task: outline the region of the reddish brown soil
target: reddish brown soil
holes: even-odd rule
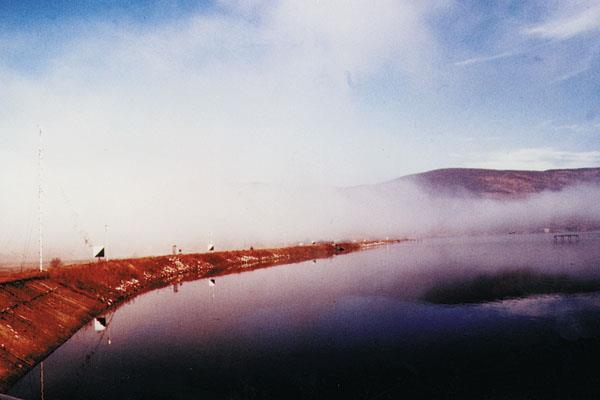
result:
[[[30,269],[25,271],[19,272],[9,272],[7,271],[0,273],[0,284],[11,282],[19,280],[29,279],[39,277],[45,276],[48,274],[35,269]]]
[[[5,391],[19,378],[64,342],[95,316],[129,298],[152,289],[165,286],[175,281],[200,279],[205,277],[235,273],[282,264],[288,264],[356,251],[396,241],[373,241],[357,243],[319,243],[314,245],[272,249],[243,250],[209,253],[113,260],[105,262],[70,265],[41,273],[32,271],[0,278],[0,391]]]

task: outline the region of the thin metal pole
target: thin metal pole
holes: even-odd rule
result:
[[[41,273],[43,270],[43,219],[42,196],[43,192],[42,181],[43,156],[42,137],[42,130],[40,126],[39,131],[39,137],[38,160],[38,211],[39,233],[39,269]]]
[[[104,227],[104,253],[105,251],[104,258],[106,262],[108,260],[107,253],[107,249],[108,245],[107,240],[108,236],[107,235],[108,228],[108,224],[105,224]]]

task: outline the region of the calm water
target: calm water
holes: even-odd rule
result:
[[[214,288],[205,279],[151,292],[131,301],[108,315],[108,329],[96,333],[93,324],[86,326],[43,362],[45,399],[88,399],[315,398],[360,398],[369,399],[404,398],[587,398],[600,397],[600,295],[550,295],[472,305],[433,305],[421,300],[424,293],[434,285],[482,273],[519,269],[570,274],[579,278],[600,277],[600,234],[586,234],[578,244],[553,245],[551,236],[541,235],[426,240],[305,263],[277,267],[217,278]],[[27,399],[40,399],[40,365],[14,386],[10,394]]]

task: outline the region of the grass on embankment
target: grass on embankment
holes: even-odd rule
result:
[[[551,294],[560,293],[566,294],[585,293],[600,291],[600,279],[588,279],[571,277],[565,274],[547,274],[535,272],[528,270],[514,270],[491,274],[482,274],[470,279],[458,280],[439,284],[430,289],[423,295],[422,299],[430,303],[445,304],[480,303],[513,298],[521,298],[533,295]]]

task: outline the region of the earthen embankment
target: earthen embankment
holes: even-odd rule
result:
[[[5,391],[21,376],[69,338],[95,316],[124,301],[146,291],[165,286],[177,281],[192,280],[268,267],[281,264],[288,264],[366,249],[394,241],[371,241],[356,243],[319,243],[311,245],[271,249],[257,249],[113,260],[104,262],[69,265],[38,274],[31,274],[0,283],[0,391]]]

